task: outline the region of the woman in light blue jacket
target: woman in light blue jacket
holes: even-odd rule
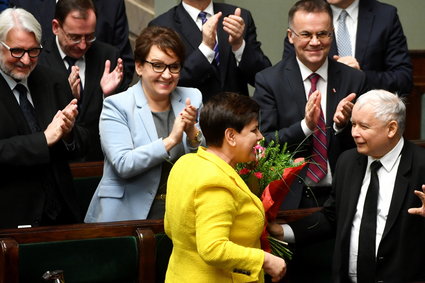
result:
[[[203,138],[197,124],[197,113],[202,104],[202,95],[197,89],[191,88],[177,87],[184,56],[184,46],[175,32],[170,29],[162,27],[149,27],[144,29],[137,39],[135,50],[136,72],[140,78],[139,82],[124,92],[105,98],[99,126],[102,148],[105,156],[104,173],[90,204],[84,222],[100,222],[142,219],[155,219],[164,217],[167,178],[173,163],[183,154],[196,150]]]

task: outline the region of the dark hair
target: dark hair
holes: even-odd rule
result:
[[[215,146],[219,147],[222,146],[225,130],[228,128],[232,128],[239,132],[241,132],[243,128],[254,120],[258,120],[260,107],[254,100],[247,96],[237,94],[237,93],[225,92],[212,96],[201,110],[200,117],[200,126],[206,141],[207,146]]]
[[[331,20],[331,24],[333,27],[333,23],[332,18],[333,17],[332,10],[330,5],[327,1],[321,0],[300,0],[293,5],[289,11],[288,16],[289,27],[292,27],[294,15],[297,11],[304,11],[310,13],[315,12],[313,13],[317,13],[324,12],[328,14]]]
[[[80,12],[80,16],[84,19],[88,18],[87,17],[87,11],[92,10],[96,13],[96,10],[92,0],[59,0],[56,5],[55,14],[54,18],[59,21],[59,23],[63,24],[65,20],[69,13],[76,10]]]
[[[174,53],[179,60],[180,64],[182,64],[185,58],[185,49],[184,45],[179,36],[175,31],[169,28],[165,27],[154,26],[150,26],[142,30],[142,31],[136,40],[134,53],[135,61],[143,63],[146,59],[150,51],[152,46],[155,45],[161,50],[165,53],[170,56],[170,51]]]

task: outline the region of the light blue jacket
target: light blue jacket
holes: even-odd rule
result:
[[[162,162],[167,159],[168,155],[162,140],[158,136],[152,115],[140,81],[126,91],[109,97],[104,100],[99,126],[101,143],[105,158],[103,176],[93,196],[85,218],[85,222],[102,222],[128,220],[143,219],[147,217],[156,194],[160,181]],[[171,95],[171,106],[176,116],[184,109],[186,98],[190,98],[192,105],[199,109],[202,105],[202,96],[199,90],[193,88],[177,87]],[[186,153],[197,150],[188,145],[185,132],[182,141]]]

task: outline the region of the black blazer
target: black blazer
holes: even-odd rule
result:
[[[415,215],[408,214],[408,209],[414,207],[420,207],[422,204],[420,200],[412,191],[421,190],[421,186],[425,183],[425,150],[405,140],[397,175],[387,221],[378,251],[377,258],[377,271],[376,275],[377,281],[384,282],[425,282],[425,271],[422,266],[425,261],[425,218]],[[323,211],[314,214],[300,221],[290,224],[294,231],[297,244],[303,244],[314,239],[318,240],[336,234],[333,270],[334,282],[348,282],[348,266],[351,226],[356,209],[359,195],[367,164],[367,157],[358,153],[355,148],[342,154],[339,159],[336,168],[331,196],[326,203]]]
[[[96,34],[97,40],[113,45],[119,49],[120,56],[123,60],[124,64],[125,72],[123,85],[129,85],[132,80],[134,72],[134,58],[129,39],[129,30],[125,7],[125,0],[93,0],[96,10],[97,17],[96,26]],[[52,21],[54,17],[56,4],[56,0],[10,0],[10,7],[14,6],[23,8],[32,14],[39,22],[42,28],[42,42],[43,46],[54,37],[52,30]]]
[[[268,141],[275,139],[277,130],[280,144],[287,143],[289,150],[296,152],[295,156],[312,157],[312,145],[302,130],[301,123],[305,115],[305,107],[307,100],[299,66],[295,56],[291,56],[273,66],[258,73],[256,77],[255,91],[253,98],[260,104],[260,130]],[[353,92],[359,95],[366,91],[365,77],[364,73],[329,59],[328,72],[326,118],[328,149],[328,155],[331,172],[334,172],[336,161],[341,152],[354,146],[354,142],[351,136],[351,127],[347,126],[342,132],[336,134],[333,128],[333,117],[338,103],[349,94]],[[305,170],[303,170],[298,180],[293,183],[291,191],[284,203],[285,208],[298,208],[305,176]]]
[[[408,51],[407,42],[395,7],[375,0],[360,0],[359,5],[358,24],[356,38],[355,57],[359,63],[361,69],[366,73],[367,82],[370,89],[383,89],[403,95],[409,94],[413,86],[413,82],[412,65]],[[284,57],[294,52],[293,46],[286,37],[284,44]],[[338,54],[336,40],[334,39],[329,55],[331,57]]]
[[[261,43],[257,41],[256,30],[255,24],[249,10],[242,9],[241,15],[245,22],[245,33],[244,37],[246,45],[238,67],[236,61],[228,41],[228,35],[223,29],[222,21],[219,21],[217,32],[220,56],[220,63],[217,70],[216,66],[208,61],[198,48],[202,40],[202,34],[198,27],[180,3],[165,13],[159,16],[150,22],[148,26],[165,26],[173,29],[178,32],[185,45],[186,51],[186,59],[184,63],[180,78],[179,85],[198,88],[202,92],[204,102],[211,96],[224,91],[230,91],[248,95],[247,83],[254,85],[255,74],[265,68],[271,65],[270,61],[263,53],[260,47]],[[223,17],[234,13],[236,7],[231,5],[219,3],[214,3],[214,13],[222,11]]]
[[[75,126],[73,130],[75,145],[75,151],[69,152],[65,147],[64,143],[60,141],[51,147],[47,146],[46,140],[43,132],[31,133],[25,118],[15,97],[4,78],[0,74],[0,177],[1,181],[0,188],[2,203],[0,207],[0,228],[15,228],[19,225],[28,224],[36,226],[40,225],[46,198],[45,191],[46,186],[52,187],[63,202],[62,207],[67,213],[73,216],[75,222],[80,222],[81,218],[68,163],[68,159],[76,157],[77,152],[84,150],[84,143],[87,139],[87,134],[82,128]],[[57,112],[65,107],[73,99],[68,82],[54,72],[42,66],[37,66],[28,78],[28,84],[34,105],[38,122],[42,130],[46,129]]]
[[[103,104],[103,93],[100,85],[100,81],[103,74],[105,62],[108,58],[111,62],[111,70],[115,68],[117,59],[119,55],[117,49],[105,43],[99,41],[95,41],[85,54],[86,63],[85,78],[85,83],[81,107],[78,117],[78,121],[90,131],[90,143],[86,161],[97,160],[103,160],[103,156],[100,144],[98,124],[99,124],[99,119]],[[39,64],[43,65],[55,70],[63,76],[67,78],[68,74],[66,67],[62,60],[54,38],[47,42],[45,47],[39,58]],[[126,88],[123,84],[115,91],[118,92],[122,91]]]

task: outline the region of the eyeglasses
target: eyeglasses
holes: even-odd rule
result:
[[[17,58],[19,59],[23,57],[25,53],[28,53],[29,57],[32,58],[37,58],[40,54],[42,50],[42,46],[34,48],[29,49],[17,48],[11,48],[6,44],[2,41],[0,43],[6,48],[10,51],[12,57]]]
[[[74,44],[78,44],[84,39],[87,44],[93,43],[96,39],[95,33],[83,35],[77,34],[72,34],[68,33],[61,27],[62,30],[67,38]]]
[[[181,68],[181,64],[177,63],[175,63],[168,65],[164,63],[155,62],[151,62],[146,60],[143,61],[150,64],[151,64],[153,71],[157,73],[161,73],[165,71],[168,68],[170,72],[174,74],[178,74],[180,72]]]
[[[292,28],[289,28],[294,34],[302,40],[305,41],[311,41],[315,35],[318,40],[326,40],[330,39],[333,35],[333,32],[331,31],[321,31],[314,34],[306,31],[300,32],[299,34],[295,32]]]

